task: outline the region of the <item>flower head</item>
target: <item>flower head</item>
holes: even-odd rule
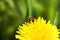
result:
[[[46,24],[46,20],[44,20],[44,19],[39,17],[39,18],[34,20],[34,22],[31,21],[27,23],[23,24],[21,25],[23,26],[19,26],[18,30],[20,30],[15,32],[19,33],[15,35],[16,38],[20,40],[60,40],[58,37],[59,37],[58,33],[59,34],[58,30],[59,31],[56,26],[51,24],[49,20]]]

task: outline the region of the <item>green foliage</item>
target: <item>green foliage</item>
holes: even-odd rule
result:
[[[58,0],[0,0],[0,36],[1,34],[0,39],[3,40],[16,40],[14,35],[17,34],[15,32],[17,29],[19,25],[20,25],[26,21],[29,21],[27,20],[31,17],[36,17],[34,18],[40,17],[38,16],[45,18],[43,19],[51,20],[53,24],[57,25],[59,29],[60,27],[59,28],[60,24],[60,20],[59,22],[60,18],[59,19],[60,15],[59,13],[60,11],[58,11]]]

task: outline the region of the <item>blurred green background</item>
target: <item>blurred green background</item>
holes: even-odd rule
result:
[[[28,22],[28,19],[31,17],[38,18],[39,16],[44,18],[44,19],[48,21],[49,20],[51,20],[51,23],[57,25],[58,30],[60,27],[60,0],[0,0],[0,40],[16,40],[15,37],[16,31],[19,26],[20,25],[25,22]]]

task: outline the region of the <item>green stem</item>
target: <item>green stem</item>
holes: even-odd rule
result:
[[[28,0],[28,4],[29,12],[29,19],[32,15],[32,4],[31,6],[32,0]]]
[[[51,0],[51,1],[48,11],[48,19],[52,21],[52,23],[54,23],[54,19],[56,16],[57,8],[56,10],[57,6],[57,0]]]
[[[56,16],[54,20],[53,24],[57,25],[58,19],[58,17],[59,13],[57,11]]]

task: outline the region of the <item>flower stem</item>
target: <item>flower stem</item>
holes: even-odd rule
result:
[[[32,15],[32,4],[31,6],[32,0],[28,0],[28,4],[29,12],[29,19]]]

